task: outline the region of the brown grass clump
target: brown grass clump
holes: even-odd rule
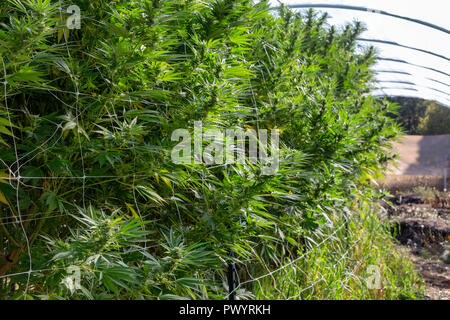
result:
[[[378,182],[381,187],[388,189],[392,192],[399,191],[410,191],[415,188],[422,187],[434,188],[437,190],[444,190],[444,176],[431,176],[421,175],[423,176],[415,175],[386,175],[384,179]],[[447,189],[450,185],[450,179],[447,177]]]

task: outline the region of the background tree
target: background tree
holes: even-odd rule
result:
[[[399,105],[395,114],[390,114],[390,116],[398,122],[405,130],[407,134],[414,135],[423,135],[446,134],[450,133],[450,122],[449,118],[450,108],[440,105],[435,102],[411,97],[389,97],[388,100]]]
[[[450,134],[450,109],[440,105],[434,102],[427,105],[426,111],[424,116],[420,117],[419,121],[418,132],[423,135],[433,135]]]

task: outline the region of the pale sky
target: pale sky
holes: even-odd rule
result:
[[[431,100],[435,100],[450,107],[450,61],[424,53],[387,44],[371,43],[378,49],[379,57],[404,60],[410,63],[438,70],[449,75],[447,75],[419,67],[397,62],[387,61],[380,61],[375,65],[374,70],[390,70],[406,72],[410,74],[378,73],[377,79],[385,81],[402,81],[414,83],[418,86],[385,82],[379,83],[379,87],[387,87],[391,89],[375,90],[374,94],[398,95],[419,97]],[[339,9],[320,9],[315,10],[328,12],[331,16],[328,24],[339,25],[356,19],[365,23],[368,30],[361,35],[362,38],[390,41],[403,45],[430,51],[446,57],[450,59],[450,34],[415,23],[396,18],[369,12]],[[450,30],[450,0],[324,0],[320,1],[308,0],[280,0],[285,4],[333,4],[359,6],[382,11],[428,22]],[[414,88],[419,91],[402,90],[394,88]],[[279,6],[279,1],[271,0],[273,6]],[[367,45],[370,43],[362,42],[360,43]]]

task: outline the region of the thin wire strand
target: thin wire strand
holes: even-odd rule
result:
[[[6,66],[3,57],[1,57],[3,66],[4,76],[4,84],[5,106],[12,135],[12,138],[14,149],[16,159],[18,168],[17,173],[18,176],[16,188],[16,194],[17,216],[20,224],[26,243],[27,250],[29,261],[29,267],[25,291],[24,299],[26,299],[28,292],[28,288],[30,280],[30,275],[32,271],[32,260],[30,244],[22,219],[20,205],[19,193],[20,183],[20,172],[17,147],[14,132],[8,107],[8,101],[6,96],[7,90],[7,83],[8,85],[7,79]]]

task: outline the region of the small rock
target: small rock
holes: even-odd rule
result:
[[[444,262],[444,263],[449,264],[450,264],[450,251],[448,250],[446,250],[442,253],[441,258]]]

